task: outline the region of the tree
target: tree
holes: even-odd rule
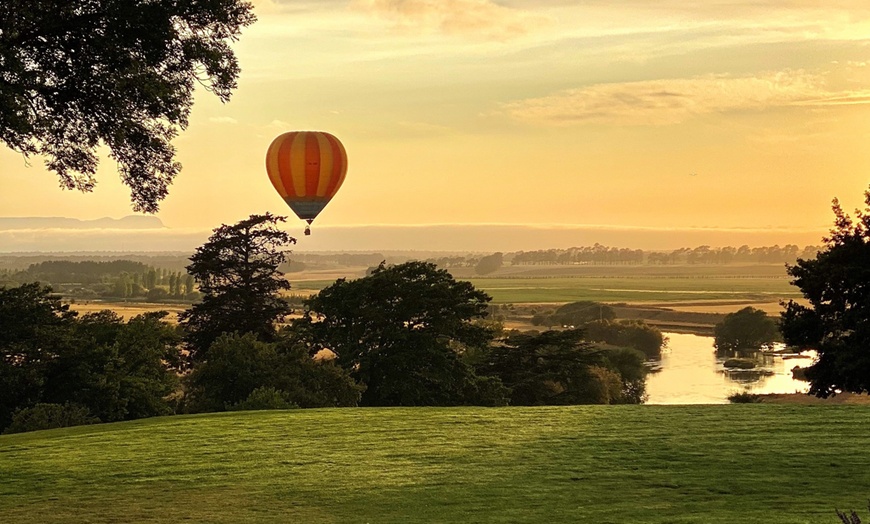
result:
[[[651,359],[661,356],[661,350],[667,339],[665,338],[659,329],[648,325],[641,320],[601,321],[598,320],[584,324],[585,340],[593,342],[601,342],[616,346],[632,348],[641,352]]]
[[[475,274],[484,275],[493,273],[503,266],[503,253],[498,252],[496,253],[482,257],[475,267]]]
[[[326,347],[336,354],[338,363],[367,388],[362,399],[364,405],[450,405],[475,403],[484,396],[491,403],[498,403],[497,384],[481,381],[460,357],[471,348],[484,348],[493,337],[492,329],[477,322],[485,317],[490,297],[467,282],[457,281],[446,271],[439,269],[432,263],[413,261],[393,266],[382,264],[366,277],[351,281],[341,279],[308,300],[303,318],[294,321],[294,329],[309,343],[312,352]]]
[[[69,326],[74,321],[76,313],[69,310],[69,306],[62,304],[59,297],[52,294],[50,287],[44,287],[37,283],[30,283],[14,288],[0,288],[0,392],[0,429],[8,425],[15,409],[34,405],[40,400],[45,379],[46,366],[52,357],[54,348],[67,343]]]
[[[532,332],[512,334],[493,346],[477,370],[479,374],[499,378],[510,391],[510,405],[559,405],[582,404],[639,403],[644,400],[645,378],[644,355],[631,349],[603,350],[583,340],[584,334],[579,328],[560,331]]]
[[[0,390],[0,429],[7,426],[16,412],[25,417],[49,413],[66,413],[66,405],[74,414],[85,408],[88,417],[97,417],[102,421],[124,420],[172,413],[167,396],[176,389],[178,364],[180,359],[179,338],[175,327],[162,320],[166,312],[157,312],[138,316],[125,323],[114,313],[106,311],[85,315],[80,319],[54,296],[49,288],[27,283],[19,288],[0,289]],[[40,404],[51,404],[34,412],[26,411]]]
[[[135,211],[155,212],[180,168],[171,141],[187,125],[196,84],[203,84],[223,102],[228,102],[240,69],[229,44],[237,39],[242,28],[256,21],[251,4],[242,0],[167,0],[141,1],[71,0],[8,0],[0,11],[0,141],[26,156],[37,154],[47,156],[47,167],[58,174],[62,187],[87,191],[94,188],[98,145],[104,143],[119,166],[123,182],[129,186]]]
[[[210,345],[223,333],[252,333],[262,340],[269,341],[274,339],[276,332],[275,324],[291,312],[290,303],[279,294],[291,288],[277,267],[286,259],[283,249],[296,241],[286,233],[276,226],[287,218],[268,214],[252,216],[232,226],[224,225],[216,229],[206,243],[197,249],[186,269],[195,279],[203,296],[202,301],[179,315],[180,322],[186,330],[191,359],[204,359]]]
[[[85,315],[70,326],[70,338],[73,342],[55,347],[53,356],[47,366],[41,401],[58,404],[70,402],[87,407],[92,414],[104,422],[135,419],[173,413],[167,398],[178,386],[177,372],[180,362],[180,337],[175,327],[163,320],[167,312],[152,312],[136,316],[126,323],[114,312],[107,310]]]
[[[258,389],[273,388],[287,402],[302,407],[322,407],[355,406],[359,400],[362,388],[355,384],[346,371],[328,361],[320,361],[312,359],[306,348],[290,337],[279,337],[276,342],[262,342],[251,333],[222,335],[211,346],[208,359],[197,363],[187,378],[187,409],[194,412],[209,411],[223,411],[251,399],[251,395]]]
[[[736,312],[727,314],[721,322],[714,326],[714,345],[718,351],[732,351],[770,349],[779,338],[778,324],[762,310],[751,307],[746,307]]]
[[[843,212],[836,198],[833,202],[835,224],[823,248],[813,259],[797,261],[796,265],[787,267],[789,274],[808,302],[808,306],[789,301],[781,317],[781,331],[787,344],[802,349],[815,349],[818,353],[818,360],[806,370],[806,376],[810,382],[810,393],[824,398],[839,392],[870,393],[870,191],[865,191],[865,211],[857,210],[855,220]]]

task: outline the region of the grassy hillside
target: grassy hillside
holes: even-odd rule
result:
[[[0,522],[303,522],[520,522],[817,524],[837,522],[833,508],[863,507],[870,493],[870,459],[868,455],[870,408],[862,406],[798,406],[730,405],[722,406],[611,406],[526,409],[361,409],[254,412],[167,418],[0,437]]]

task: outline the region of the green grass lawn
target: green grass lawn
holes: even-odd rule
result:
[[[163,418],[0,437],[0,522],[28,523],[61,522],[302,522],[487,522],[824,524],[838,522],[833,508],[865,508],[870,491],[870,408],[861,406],[726,405],[722,406],[602,406],[554,408],[348,409],[234,413]]]

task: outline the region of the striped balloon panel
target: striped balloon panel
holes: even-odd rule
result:
[[[267,173],[275,189],[302,219],[313,219],[339,189],[345,178],[347,170],[347,157],[344,147],[338,139],[329,133],[312,131],[287,132],[275,138],[267,151],[266,162]]]

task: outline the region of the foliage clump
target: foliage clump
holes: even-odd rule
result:
[[[746,403],[759,403],[763,402],[763,397],[760,395],[751,393],[747,391],[741,392],[736,392],[729,395],[728,398],[729,402],[737,404]]]
[[[185,329],[191,360],[204,360],[211,344],[225,333],[253,333],[261,340],[273,340],[276,335],[276,323],[281,322],[292,310],[290,303],[280,294],[290,289],[290,285],[279,268],[286,259],[285,249],[296,240],[277,227],[287,219],[267,213],[263,215],[254,215],[233,225],[223,225],[215,230],[206,243],[196,249],[186,270],[196,280],[203,300],[181,314],[178,320]]]
[[[155,212],[180,168],[171,141],[187,125],[196,86],[203,84],[222,101],[227,101],[236,85],[239,66],[230,44],[237,39],[242,28],[254,22],[253,5],[241,0],[122,2],[99,0],[6,0],[0,13],[0,141],[26,156],[41,154],[66,188],[90,191],[95,185],[98,146],[105,144],[119,167],[123,182],[130,187],[134,211]]]
[[[38,403],[33,406],[16,410],[12,415],[11,423],[2,431],[7,434],[93,424],[101,421],[97,418],[91,415],[87,407],[68,402],[63,404],[43,403]]]
[[[252,332],[241,335],[235,333],[221,335],[210,347],[207,358],[195,364],[186,381],[187,391],[184,410],[192,412],[222,411],[245,402],[265,401],[261,396],[269,389],[279,391],[285,401],[304,408],[350,406],[357,406],[362,388],[355,383],[345,371],[329,361],[313,359],[301,345],[286,337],[281,337],[274,342],[260,341]],[[259,390],[258,394],[251,398]]]
[[[825,398],[839,392],[870,393],[870,191],[865,191],[865,211],[857,211],[854,220],[843,211],[836,198],[833,203],[835,223],[824,248],[814,259],[798,260],[796,265],[787,267],[789,274],[810,305],[789,301],[781,317],[781,328],[786,344],[802,349],[814,349],[819,353],[816,362],[805,370],[810,383],[810,394]]]
[[[229,411],[277,410],[295,409],[301,407],[290,399],[290,394],[284,391],[271,387],[266,386],[254,389],[244,401],[228,406]]]
[[[326,347],[336,355],[336,362],[367,388],[362,397],[362,405],[456,405],[477,403],[474,395],[482,388],[492,394],[492,383],[479,383],[472,369],[460,356],[485,348],[494,336],[493,329],[481,321],[486,315],[490,297],[467,282],[457,281],[445,270],[439,269],[432,263],[413,261],[393,266],[382,264],[365,277],[355,280],[340,279],[307,301],[303,317],[293,322],[294,329],[308,342],[312,354]]]
[[[754,308],[750,306],[725,316],[724,320],[714,326],[714,345],[718,351],[753,351],[772,348],[775,342],[780,339],[777,323],[762,310]]]
[[[125,322],[113,312],[105,311],[85,315],[80,318],[47,287],[34,283],[10,289],[0,288],[0,392],[0,428],[7,427],[12,421],[13,413],[41,404],[82,406],[91,415],[104,422],[171,414],[174,410],[170,396],[177,389],[180,360],[180,337],[175,327],[164,321],[165,312],[155,312],[137,316]]]

